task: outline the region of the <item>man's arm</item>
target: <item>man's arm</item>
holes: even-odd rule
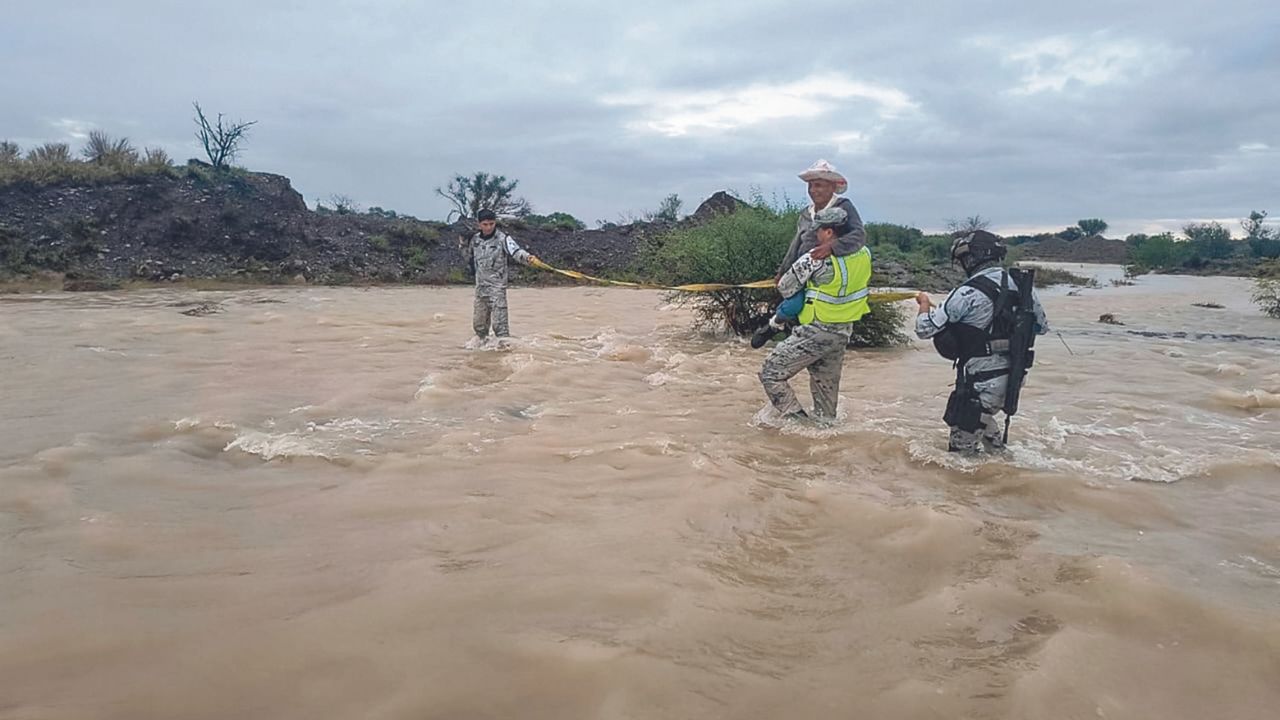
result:
[[[941,305],[935,306],[925,291],[917,294],[918,313],[915,324],[915,334],[921,339],[929,339],[943,331],[947,325],[958,318],[953,318],[948,314],[947,307],[956,291],[952,291]]]
[[[857,252],[866,244],[866,233],[864,225],[856,208],[848,198],[841,198],[837,206],[847,211],[849,231],[837,238],[835,246],[834,255],[845,255]]]
[[[785,298],[793,295],[804,290],[810,279],[817,275],[821,275],[820,271],[829,264],[830,260],[825,257],[820,259],[814,257],[812,252],[802,255],[785,271],[781,275],[777,284],[778,291]]]
[[[532,265],[532,260],[537,258],[525,250],[510,236],[506,234],[505,239],[505,247],[508,254],[518,262],[525,265]]]

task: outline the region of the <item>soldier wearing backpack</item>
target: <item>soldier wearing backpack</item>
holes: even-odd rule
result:
[[[1021,386],[1032,360],[1034,336],[1048,332],[1048,323],[1042,306],[1032,287],[1033,271],[1004,269],[1001,264],[1007,252],[1001,239],[985,230],[955,233],[950,258],[962,267],[969,279],[951,292],[937,307],[923,291],[916,296],[919,309],[915,330],[920,339],[932,339],[940,355],[953,361],[957,371],[956,386],[948,400],[944,420],[950,428],[949,451],[975,453],[984,449],[989,452],[1002,448],[1007,437],[1008,417],[1016,412]],[[1002,411],[1006,416],[1003,434],[995,416]]]

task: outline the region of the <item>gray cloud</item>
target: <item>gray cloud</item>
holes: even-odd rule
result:
[[[1118,233],[1202,218],[1238,218],[1257,208],[1280,214],[1280,101],[1274,92],[1280,12],[1268,2],[1137,2],[1017,3],[1000,0],[938,6],[924,1],[812,4],[743,1],[716,6],[668,2],[623,8],[588,2],[455,4],[335,0],[265,3],[230,0],[216,16],[180,4],[123,0],[115,2],[9,2],[0,36],[0,135],[25,144],[69,139],[95,126],[184,158],[195,155],[189,102],[258,122],[240,161],[251,168],[289,175],[310,202],[333,193],[426,217],[443,217],[448,205],[431,192],[454,173],[485,169],[521,179],[521,189],[539,211],[565,210],[589,222],[652,209],[670,191],[693,203],[721,188],[777,190],[804,197],[795,173],[822,156],[849,174],[852,195],[869,219],[939,228],[947,218],[982,213],[1002,228],[1059,227],[1086,216],[1106,217]]]

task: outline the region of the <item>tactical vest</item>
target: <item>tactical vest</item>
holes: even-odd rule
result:
[[[833,279],[821,285],[815,285],[811,280],[806,286],[804,307],[799,316],[799,322],[806,325],[816,321],[834,324],[855,322],[869,311],[868,301],[869,293],[868,285],[872,274],[871,256],[868,248],[864,246],[857,252],[842,256],[834,256],[830,258],[835,271]]]
[[[984,329],[960,322],[950,323],[932,339],[935,348],[942,357],[963,364],[971,359],[1009,351],[1009,339],[1012,332],[1014,312],[1017,305],[1017,295],[1008,284],[1008,272],[1002,274],[1001,286],[985,276],[976,275],[961,285],[976,288],[994,304],[991,324]]]

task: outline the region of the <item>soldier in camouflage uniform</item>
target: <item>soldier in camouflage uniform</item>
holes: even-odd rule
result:
[[[802,370],[808,369],[815,416],[825,420],[835,419],[844,354],[855,322],[869,310],[868,303],[871,266],[870,251],[864,246],[852,253],[836,255],[838,234],[850,226],[850,217],[842,207],[830,207],[817,212],[814,219],[817,227],[818,247],[800,256],[779,278],[778,290],[785,298],[801,291],[805,296],[805,305],[799,316],[800,326],[767,356],[759,375],[769,400],[778,412],[787,417],[807,417],[788,381]]]
[[[500,338],[509,337],[509,326],[507,296],[508,276],[508,256],[525,265],[533,265],[539,260],[523,249],[509,236],[496,228],[496,214],[490,210],[481,210],[477,216],[479,231],[462,244],[464,259],[473,267],[475,275],[475,295],[473,317],[473,329],[480,340],[487,339],[491,325],[494,335]]]
[[[1004,447],[1003,433],[995,417],[1003,408],[1008,385],[1010,360],[1008,339],[992,340],[990,333],[997,312],[995,300],[980,288],[983,284],[998,290],[1005,281],[1016,294],[1017,285],[1002,266],[1008,248],[999,237],[984,230],[955,232],[951,250],[952,263],[960,265],[969,279],[949,294],[941,305],[934,305],[926,292],[916,295],[919,311],[916,321],[916,335],[922,339],[934,339],[936,347],[945,338],[958,347],[976,332],[977,349],[969,351],[958,363],[957,386],[953,399],[959,394],[976,398],[980,411],[975,418],[959,419],[951,416],[950,410],[945,418],[950,428],[949,451],[968,454],[997,451]],[[1032,288],[1031,297],[1038,335],[1048,333],[1049,325],[1037,293]],[[973,426],[964,428],[972,420]]]

